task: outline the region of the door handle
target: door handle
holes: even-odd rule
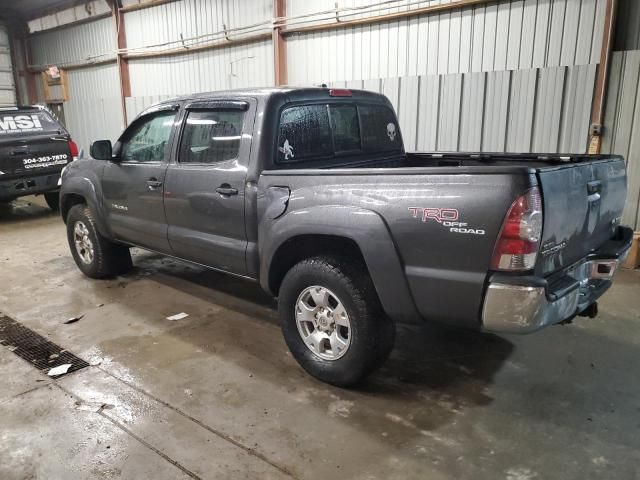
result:
[[[237,195],[238,194],[238,190],[237,189],[232,187],[228,184],[222,184],[220,187],[216,188],[216,192],[220,194],[220,195],[227,196]]]
[[[150,178],[146,183],[148,187],[150,190],[154,190],[162,186],[163,183],[154,178]]]

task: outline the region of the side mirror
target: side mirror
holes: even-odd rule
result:
[[[99,140],[92,143],[90,149],[90,156],[95,159],[100,160],[112,160],[112,145],[110,140]]]

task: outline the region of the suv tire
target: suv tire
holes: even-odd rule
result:
[[[83,204],[73,206],[68,212],[66,224],[68,240],[72,255],[79,269],[88,277],[98,279],[113,276],[124,273],[133,268],[129,248],[109,241],[100,234],[96,227],[93,215],[89,207]]]
[[[59,191],[54,191],[56,192],[48,192],[44,193],[45,200],[48,206],[54,211],[58,211],[59,209]]]
[[[321,381],[340,387],[347,387],[358,383],[382,364],[392,350],[395,337],[395,325],[383,311],[372,281],[365,267],[346,257],[338,256],[319,256],[300,261],[286,274],[279,291],[278,305],[284,338],[293,356],[307,372]]]

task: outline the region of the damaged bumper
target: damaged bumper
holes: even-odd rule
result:
[[[633,231],[626,227],[619,227],[616,237],[598,250],[553,278],[548,280],[537,277],[516,277],[496,274],[492,276],[486,291],[482,313],[482,328],[487,331],[502,333],[529,333],[550,325],[559,323],[570,319],[584,311],[598,299],[611,285],[615,273],[628,254],[631,246]]]

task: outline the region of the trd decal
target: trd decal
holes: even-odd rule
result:
[[[456,221],[459,217],[459,213],[457,209],[424,208],[416,207],[409,207],[409,210],[412,212],[413,218],[418,218],[418,213],[424,223],[429,219],[434,220],[439,223],[443,223],[443,221]]]
[[[460,215],[458,210],[451,208],[410,207],[408,208],[411,213],[413,218],[419,219],[423,222],[436,222],[441,225],[448,228],[451,233],[471,234],[480,235],[485,235],[485,230],[472,228],[465,222],[459,222]]]

